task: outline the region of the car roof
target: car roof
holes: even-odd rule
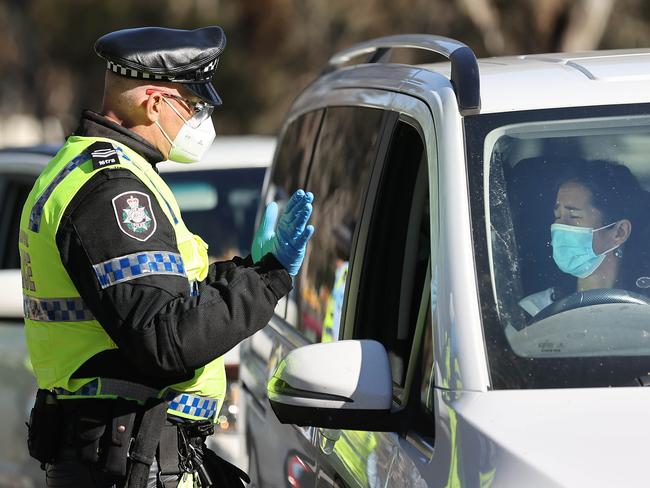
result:
[[[6,148],[0,149],[0,170],[4,173],[12,173],[26,175],[38,176],[46,165],[57,152],[60,146],[56,145],[50,145],[46,146],[34,146],[14,148]]]
[[[486,58],[478,60],[480,79],[481,113],[503,112],[519,110],[650,102],[650,49],[631,49],[569,53],[557,53]],[[451,67],[449,62],[419,65],[419,67],[450,77]]]
[[[253,168],[265,168],[269,166],[273,158],[276,142],[274,137],[262,136],[218,136],[200,163],[192,164],[182,164],[166,161],[156,165],[161,173],[185,171],[196,171],[222,169]]]
[[[265,168],[269,166],[272,160],[276,144],[274,137],[262,136],[218,136],[200,163],[188,165],[165,161],[157,165],[161,172],[195,171],[221,169],[248,168]],[[13,170],[20,172],[39,172],[58,151],[62,145],[51,144],[34,146],[0,149],[0,166],[4,171]]]

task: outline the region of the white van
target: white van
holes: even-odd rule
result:
[[[650,50],[537,55],[476,60],[470,48],[454,40],[425,34],[375,39],[334,55],[326,69],[296,100],[283,127],[265,191],[265,201],[283,201],[298,187],[315,193],[313,223],[316,229],[290,297],[279,304],[270,325],[251,338],[242,349],[241,377],[247,406],[246,419],[250,471],[258,487],[403,487],[407,486],[518,487],[647,486],[646,462],[650,423],[650,324]],[[448,58],[447,62],[420,65],[390,64],[389,55],[396,47],[431,51]]]

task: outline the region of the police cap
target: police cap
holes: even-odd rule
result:
[[[210,81],[216,69],[219,57],[226,45],[226,37],[221,27],[211,26],[194,30],[184,30],[153,27],[126,29],[109,33],[99,38],[94,46],[96,54],[107,60],[107,69],[119,75],[139,79],[181,83],[202,100],[212,105],[221,105],[221,100]]]

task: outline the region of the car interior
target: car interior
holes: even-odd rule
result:
[[[599,127],[586,127],[577,121],[574,127],[564,127],[562,131],[549,134],[538,133],[534,136],[523,128],[519,135],[514,131],[498,138],[493,147],[489,168],[487,221],[490,225],[492,284],[500,319],[504,328],[509,325],[518,330],[530,325],[530,318],[518,305],[519,300],[531,294],[551,287],[572,278],[560,271],[553,261],[550,233],[557,188],[557,180],[567,162],[575,159],[590,160],[603,159],[626,165],[647,192],[650,188],[650,166],[644,160],[650,148],[650,132],[647,128],[622,124],[618,127],[604,124]],[[650,269],[650,260],[638,265],[643,269]]]

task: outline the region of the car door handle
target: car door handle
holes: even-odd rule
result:
[[[326,455],[330,455],[334,450],[335,445],[338,440],[341,436],[341,430],[333,429],[319,428],[317,431],[317,440],[320,450]]]

